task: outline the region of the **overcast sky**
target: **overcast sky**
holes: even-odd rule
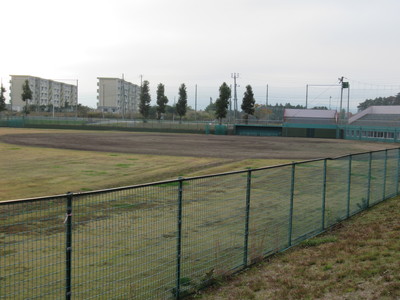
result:
[[[214,100],[218,95],[218,87],[224,82],[233,84],[231,73],[239,73],[238,97],[240,102],[247,84],[253,85],[257,103],[265,103],[267,83],[270,103],[288,102],[304,104],[306,84],[336,84],[338,77],[345,76],[352,86],[351,101],[355,106],[360,102],[358,98],[392,95],[399,93],[400,81],[400,0],[394,0],[215,0],[98,0],[94,1],[84,0],[6,0],[1,3],[1,52],[0,76],[7,90],[8,99],[9,75],[31,75],[49,79],[73,79],[69,83],[79,82],[79,102],[95,108],[97,101],[97,77],[124,77],[129,81],[140,85],[140,76],[149,81],[154,106],[157,83],[164,82],[171,105],[178,92],[178,86],[183,83],[187,84],[190,106],[194,107],[194,89],[198,84],[198,108],[205,108],[211,96]],[[312,87],[310,91],[309,105],[328,105],[328,98],[333,97],[332,106],[336,105],[340,92],[336,87]]]

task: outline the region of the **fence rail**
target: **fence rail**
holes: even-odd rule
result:
[[[0,127],[41,128],[79,129],[88,130],[114,130],[137,131],[150,131],[173,132],[202,133],[213,133],[217,131],[218,123],[214,121],[184,121],[180,122],[179,120],[153,120],[129,119],[88,118],[48,117],[36,117],[32,116],[24,117],[0,117]],[[226,124],[226,126],[232,131],[233,125]]]
[[[398,194],[399,182],[400,148],[362,153],[344,156],[206,176],[187,178],[99,191],[0,202],[0,299],[87,299],[100,297],[110,299],[177,299],[214,282],[216,278],[242,269],[266,256],[284,250],[377,203]]]

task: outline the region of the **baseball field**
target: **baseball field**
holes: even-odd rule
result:
[[[292,138],[143,133],[22,129],[0,128],[0,166],[0,200],[64,194],[44,201],[32,199],[28,202],[20,201],[0,206],[0,229],[0,293],[7,297],[52,299],[60,297],[65,292],[65,248],[69,237],[73,249],[72,270],[72,293],[79,299],[100,297],[122,299],[171,299],[176,295],[176,286],[180,286],[182,293],[194,291],[237,269],[260,260],[267,253],[275,253],[318,232],[355,212],[365,209],[366,194],[373,204],[397,191],[398,150],[384,151],[327,161],[321,160],[275,168],[250,171],[251,169],[291,162],[392,148],[390,144],[334,140]],[[174,179],[184,177],[185,181],[172,182],[87,194],[82,192]],[[65,194],[68,190],[75,193],[73,213],[69,215]],[[247,169],[225,176],[216,175],[192,179],[188,177]],[[322,244],[336,242],[336,236],[328,236]],[[70,232],[65,223],[73,217]],[[332,270],[331,262],[326,268],[322,272]],[[324,264],[323,256],[315,265]]]
[[[0,128],[0,166],[0,200],[32,197],[94,190],[172,179],[182,176],[202,175],[274,165],[287,162],[329,157],[390,148],[391,144],[363,142],[344,140],[268,137],[199,135],[195,134],[176,134],[82,131]]]

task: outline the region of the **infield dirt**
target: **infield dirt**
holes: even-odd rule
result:
[[[334,157],[347,154],[393,148],[390,144],[365,142],[346,140],[298,138],[274,137],[232,136],[225,136],[190,134],[141,133],[119,132],[92,132],[70,131],[60,132],[47,131],[43,133],[24,133],[0,135],[0,142],[19,145],[66,149],[121,153],[199,157],[207,157],[237,159],[285,159],[302,160],[318,158]]]

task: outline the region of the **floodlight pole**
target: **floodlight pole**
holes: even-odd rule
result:
[[[349,122],[350,114],[349,107],[350,91],[350,85],[348,85],[348,92],[347,107],[347,123]]]
[[[234,119],[236,123],[236,118],[237,118],[236,116],[238,108],[237,103],[237,88],[236,79],[239,78],[239,73],[232,73],[230,77],[234,79]]]
[[[341,115],[342,110],[342,106],[343,94],[343,86],[341,86],[341,91],[340,102],[339,117],[339,123],[341,123],[341,117],[342,113]]]

